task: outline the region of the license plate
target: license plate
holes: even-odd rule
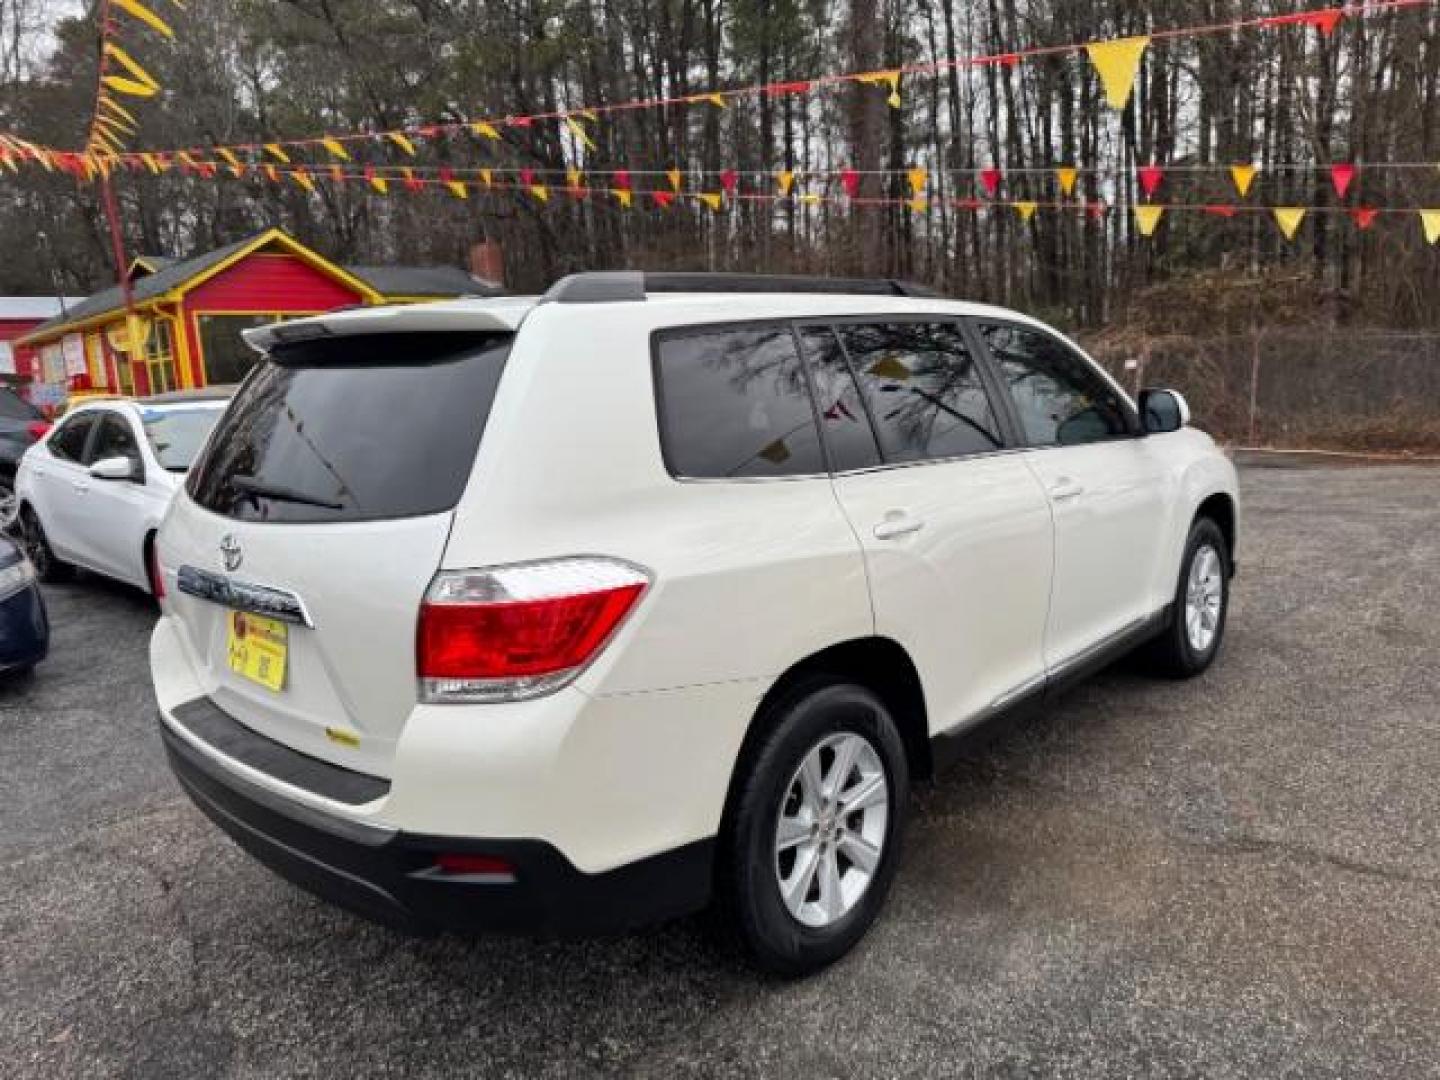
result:
[[[288,649],[288,626],[283,622],[245,612],[230,611],[227,622],[227,642],[228,662],[231,670],[273,691],[280,691],[285,684]]]

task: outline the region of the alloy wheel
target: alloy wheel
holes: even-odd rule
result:
[[[49,571],[51,558],[41,525],[33,512],[28,512],[20,517],[22,545],[37,574],[43,577]]]
[[[826,736],[805,755],[782,796],[775,836],[775,877],[787,910],[802,924],[815,929],[830,926],[851,911],[867,891],[883,857],[890,806],[890,787],[880,755],[867,739],[850,731]]]
[[[13,488],[5,483],[0,483],[0,532],[9,533],[14,529],[18,522],[19,510],[19,501]]]
[[[1218,631],[1223,601],[1223,568],[1218,552],[1208,543],[1197,548],[1192,558],[1186,586],[1185,617],[1186,636],[1191,647],[1196,653],[1206,653],[1214,642]]]

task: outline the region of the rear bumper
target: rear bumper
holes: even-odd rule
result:
[[[0,673],[14,669],[28,667],[43,660],[48,652],[49,634],[48,619],[42,596],[38,588],[32,584],[0,601]]]
[[[415,834],[332,815],[261,788],[181,736],[162,718],[160,730],[173,772],[195,804],[246,851],[290,882],[371,920],[410,933],[501,931],[569,935],[614,932],[692,912],[709,902],[714,841],[699,841],[594,875],[578,870],[555,846],[540,840],[441,837]],[[444,879],[435,874],[435,857],[439,852],[484,854],[509,861],[515,872]]]

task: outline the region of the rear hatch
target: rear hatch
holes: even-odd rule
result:
[[[165,522],[159,546],[161,563],[173,583],[165,602],[215,703],[247,726],[296,750],[372,775],[389,777],[395,742],[416,701],[415,629],[422,598],[442,558],[455,506],[466,485],[514,334],[499,332],[409,332],[332,336],[278,343],[242,386],[193,469]],[[278,623],[253,617],[266,611],[281,617]]]

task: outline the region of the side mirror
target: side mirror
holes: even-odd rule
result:
[[[1150,434],[1177,431],[1189,423],[1191,415],[1187,402],[1179,392],[1165,389],[1148,389],[1141,392],[1139,406],[1145,433]]]
[[[96,461],[89,468],[89,474],[98,479],[110,481],[139,481],[143,479],[142,467],[139,462],[123,456],[115,456]]]

